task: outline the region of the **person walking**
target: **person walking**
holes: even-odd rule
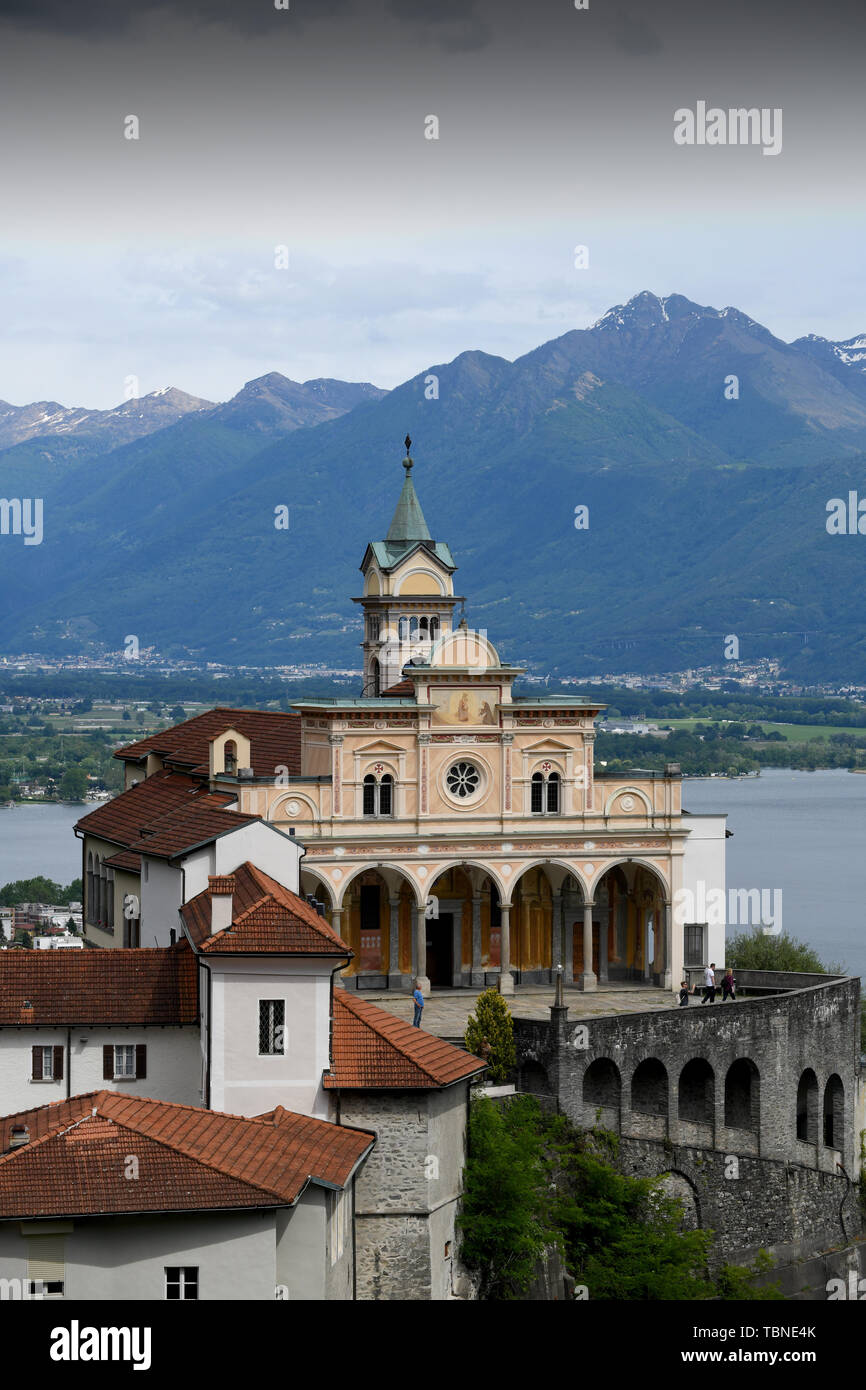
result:
[[[713,1003],[715,996],[715,976],[714,971],[715,967],[715,963],[713,962],[706,968],[704,993],[702,1003]]]
[[[425,1001],[421,990],[416,980],[416,986],[413,992],[414,1008],[413,1027],[421,1028],[421,1019]]]
[[[722,980],[722,997],[724,1003],[729,996],[733,1002],[736,1002],[735,988],[736,984],[732,970],[729,966]]]

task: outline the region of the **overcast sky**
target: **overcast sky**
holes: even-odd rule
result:
[[[270,369],[294,377],[333,376],[391,386],[470,347],[513,358],[645,289],[743,309],[786,340],[811,331],[838,339],[866,331],[864,177],[866,7],[858,0],[773,0],[590,2],[579,12],[571,0],[291,0],[288,11],[261,0],[185,0],[181,12],[139,0],[0,0],[0,399],[108,407],[123,399],[125,378],[136,375],[142,393],[170,384],[218,401]],[[701,101],[711,106],[783,109],[782,152],[769,158],[756,146],[677,146],[673,112]],[[438,116],[439,140],[425,140],[425,117]],[[139,140],[124,139],[125,117],[140,121]],[[275,268],[275,246],[288,246],[289,269]],[[589,247],[589,267],[574,268],[576,245]]]

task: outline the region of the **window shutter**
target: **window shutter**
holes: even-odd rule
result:
[[[63,1079],[64,1073],[64,1049],[62,1045],[55,1045],[53,1049],[53,1076],[55,1080]]]
[[[114,1050],[112,1044],[107,1044],[103,1046],[103,1079],[108,1080],[113,1080],[114,1076]]]
[[[65,1280],[65,1236],[34,1236],[27,1240],[27,1254],[28,1262],[27,1275],[30,1280],[40,1280],[45,1283]]]
[[[40,1046],[32,1046],[32,1062],[31,1079],[35,1080],[39,1080],[43,1079],[43,1067],[42,1050]]]
[[[146,1078],[146,1059],[147,1047],[143,1044],[138,1044],[135,1049],[135,1067],[136,1079],[141,1079]]]

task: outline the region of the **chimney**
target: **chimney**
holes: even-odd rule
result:
[[[208,881],[211,906],[211,936],[231,926],[233,909],[233,896],[235,888],[235,879],[232,874],[227,876],[209,876]]]
[[[23,1125],[14,1125],[11,1130],[10,1141],[10,1148],[19,1148],[29,1143],[29,1130],[27,1126]]]

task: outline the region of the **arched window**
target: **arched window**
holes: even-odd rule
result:
[[[373,641],[378,641],[380,634],[380,617],[377,615],[372,615],[368,617],[368,640]]]
[[[427,617],[421,617],[419,624],[419,637],[423,640],[427,640],[429,636],[429,622]]]
[[[410,620],[410,640],[414,641],[419,638],[420,630],[419,620],[417,616],[412,616]]]
[[[668,1076],[664,1065],[655,1057],[640,1062],[633,1075],[631,1093],[633,1111],[654,1115],[667,1115],[668,1107]]]
[[[431,641],[437,640],[439,635],[439,618],[435,615],[430,618],[429,628]]]
[[[224,746],[224,772],[228,775],[235,775],[237,768],[237,749],[234,740],[228,740]]]
[[[373,697],[378,697],[381,692],[381,679],[380,666],[378,660],[374,659],[371,663],[371,693]]]
[[[796,1134],[798,1139],[815,1145],[818,1141],[818,1084],[816,1075],[811,1068],[806,1068],[802,1074],[798,1083],[796,1121]]]
[[[827,1081],[824,1093],[823,1118],[824,1146],[838,1150],[843,1150],[844,1116],[844,1090],[840,1077],[834,1073]]]
[[[399,618],[398,629],[398,633],[400,641],[405,641],[409,639],[410,627],[409,619],[406,615]]]
[[[679,1120],[710,1124],[714,1121],[714,1075],[712,1067],[705,1059],[697,1058],[689,1061],[682,1069],[679,1080]]]
[[[747,1130],[755,1133],[759,1132],[760,1114],[760,1079],[757,1067],[750,1059],[740,1058],[733,1062],[726,1073],[724,1087],[724,1122],[726,1127]]]
[[[378,782],[374,774],[367,774],[363,781],[363,816],[368,817],[390,817],[393,813],[393,791],[394,787],[393,778],[390,774],[384,774]]]
[[[107,891],[107,925],[113,931],[115,922],[114,901],[114,869],[110,867],[107,871],[106,887]]]
[[[544,770],[534,773],[531,780],[531,814],[559,814],[561,803],[560,793],[561,781],[559,773],[550,769],[548,764]]]

